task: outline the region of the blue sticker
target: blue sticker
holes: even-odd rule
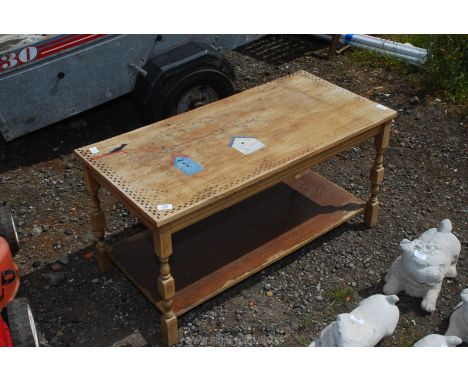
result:
[[[177,156],[174,160],[174,166],[183,172],[187,175],[191,176],[191,175],[195,174],[204,169],[203,166],[200,165],[192,160],[191,158],[182,156]]]

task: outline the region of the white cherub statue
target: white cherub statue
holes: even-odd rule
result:
[[[327,326],[322,332],[319,338],[313,342],[308,346],[321,347],[371,347],[376,345],[382,338],[392,335],[397,325],[399,318],[399,311],[395,304],[399,301],[398,297],[394,295],[387,296],[378,294],[368,297],[360,302],[359,306],[350,313],[339,314],[336,321]]]
[[[431,334],[416,342],[412,347],[454,347],[462,343],[462,341],[459,337],[455,336],[447,336],[436,334]]]
[[[433,228],[426,231],[419,238],[412,241],[405,239],[401,241],[400,246],[402,253],[394,262],[385,277],[386,283],[383,288],[384,294],[398,294],[401,290],[413,297],[423,297],[421,308],[429,313],[435,310],[437,299],[441,289],[443,278],[448,277],[455,277],[457,273],[456,266],[461,249],[461,245],[456,236],[451,233],[452,225],[449,219],[445,219],[440,223],[438,228]]]
[[[461,296],[462,302],[459,303],[450,317],[449,325],[448,329],[446,333],[447,336],[457,336],[461,338],[464,342],[468,343],[468,287],[461,292]]]

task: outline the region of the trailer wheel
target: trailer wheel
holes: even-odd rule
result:
[[[182,73],[170,79],[163,85],[161,89],[153,92],[151,105],[153,120],[159,120],[197,108],[234,94],[234,87],[231,81],[223,72],[216,68],[209,66],[202,66]]]
[[[8,242],[11,252],[13,256],[18,252],[19,246],[18,234],[17,233],[13,217],[9,209],[5,206],[0,205],[0,237],[2,237]]]
[[[39,339],[34,318],[28,302],[27,298],[17,298],[9,303],[7,306],[7,316],[8,324],[11,335],[13,346],[22,347],[39,347]]]

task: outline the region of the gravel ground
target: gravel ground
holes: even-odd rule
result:
[[[189,312],[179,319],[180,346],[306,346],[337,314],[352,310],[360,300],[376,293],[382,293],[383,275],[399,253],[399,240],[415,238],[424,230],[437,225],[440,220],[449,217],[462,244],[458,278],[444,281],[436,312],[427,315],[419,308],[420,300],[400,294],[400,320],[394,335],[383,340],[379,346],[410,346],[418,339],[430,333],[442,333],[447,329],[449,315],[459,300],[459,291],[468,286],[467,229],[467,119],[455,107],[412,87],[408,75],[359,65],[347,53],[329,62],[308,52],[284,64],[274,65],[234,52],[228,55],[238,74],[237,87],[240,91],[302,69],[399,111],[393,130],[390,147],[385,154],[385,177],[380,195],[381,207],[378,226],[367,230],[359,216],[279,262]],[[73,149],[143,126],[129,97],[124,97],[7,144],[0,142],[0,199],[8,201],[18,224],[21,247],[16,259],[23,274],[20,294],[29,297],[45,343],[54,346],[122,346],[161,345],[159,313],[116,268],[103,275],[97,271],[93,257],[88,200],[79,163],[72,153]],[[318,172],[365,200],[369,192],[368,172],[374,157],[372,142],[366,142],[317,167]],[[106,192],[101,196],[108,219],[110,241],[143,227],[115,200]]]

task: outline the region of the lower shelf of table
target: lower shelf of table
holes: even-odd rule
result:
[[[307,171],[243,201],[178,232],[173,235],[173,254],[170,258],[171,272],[174,278],[177,291],[173,299],[173,309],[176,315],[182,314],[280,259],[360,213],[364,210],[364,202],[311,170]],[[158,293],[156,281],[159,273],[159,262],[153,250],[152,234],[147,230],[123,240],[115,245],[110,255],[112,260],[161,312],[162,306]]]

